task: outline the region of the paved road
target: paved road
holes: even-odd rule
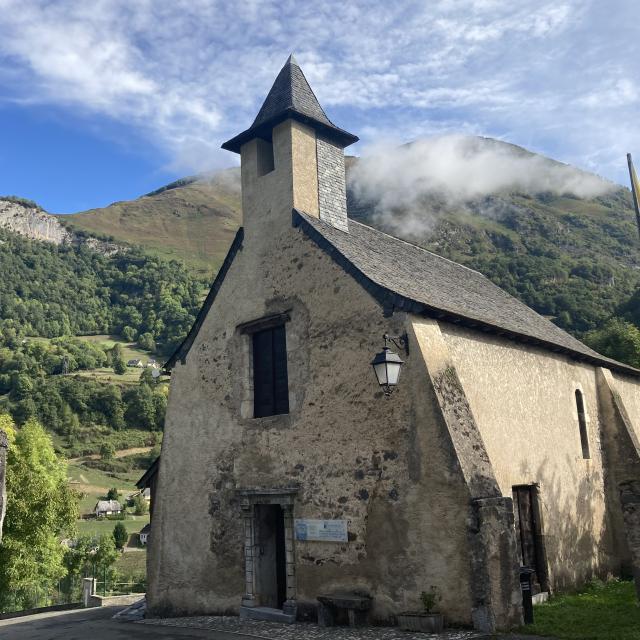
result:
[[[0,640],[153,640],[157,638],[183,640],[206,638],[210,640],[248,640],[253,637],[201,629],[176,628],[151,625],[144,625],[118,621],[110,618],[123,607],[104,607],[91,609],[44,613],[6,620],[0,620]]]
[[[0,640],[153,640],[157,639],[196,640],[204,638],[211,640],[255,640],[257,636],[235,632],[231,633],[210,629],[183,628],[118,621],[111,618],[123,607],[104,607],[90,609],[38,614],[7,620],[0,620]],[[550,638],[541,638],[511,634],[498,637],[502,640],[554,640]],[[272,640],[278,640],[278,632],[271,634]]]

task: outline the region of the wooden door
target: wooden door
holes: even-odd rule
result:
[[[261,606],[281,609],[286,598],[286,563],[283,509],[278,505],[255,505],[255,521],[257,549],[256,564],[256,574],[257,589]]]
[[[539,533],[536,518],[536,503],[537,496],[534,485],[524,485],[512,488],[516,531],[518,546],[518,553],[521,566],[534,570],[533,581],[534,585],[540,590],[541,569],[539,559]]]

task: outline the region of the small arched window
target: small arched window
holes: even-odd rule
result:
[[[584,459],[589,459],[590,457],[589,445],[585,412],[583,396],[582,392],[576,389],[575,394],[579,425],[580,436],[582,451],[582,455]]]

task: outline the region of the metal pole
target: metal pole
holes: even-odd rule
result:
[[[631,184],[631,188],[633,199],[639,235],[640,235],[640,209],[638,189],[639,186],[637,177],[632,160],[631,154],[627,152],[627,159],[630,177]]]

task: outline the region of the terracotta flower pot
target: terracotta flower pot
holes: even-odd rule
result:
[[[442,614],[436,613],[404,613],[397,616],[399,628],[405,631],[414,631],[430,633],[438,633],[442,631],[444,627],[444,618]]]

